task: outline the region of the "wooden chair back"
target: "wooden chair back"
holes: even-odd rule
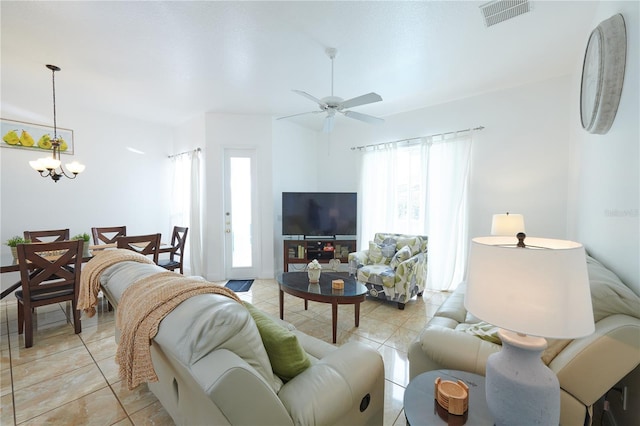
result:
[[[154,263],[158,263],[161,234],[157,233],[157,234],[140,235],[132,236],[123,236],[116,238],[117,248],[128,249],[142,254],[148,256],[152,256]]]
[[[171,248],[162,251],[169,251],[169,259],[161,259],[158,264],[166,269],[171,270],[179,269],[180,273],[183,274],[183,263],[184,253],[188,231],[188,227],[184,227],[174,226],[171,241]]]
[[[95,245],[104,244],[111,244],[115,243],[117,238],[122,236],[126,236],[126,226],[117,226],[113,227],[93,227],[92,229],[93,241]]]
[[[33,321],[32,316],[36,307],[67,301],[72,301],[74,328],[76,334],[81,332],[80,312],[76,309],[79,291],[82,258],[83,240],[68,240],[45,243],[17,244],[17,250],[22,288],[15,293],[18,303],[18,333],[25,332],[25,347],[31,347],[33,343]]]
[[[69,229],[61,229],[59,230],[53,230],[31,231],[24,231],[24,239],[33,243],[55,242],[69,240],[70,238],[70,233]]]

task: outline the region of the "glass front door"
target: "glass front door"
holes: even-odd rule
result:
[[[230,149],[225,151],[225,204],[224,208],[225,252],[225,267],[227,279],[257,278],[257,255],[259,246],[256,236],[255,218],[257,217],[257,186],[255,158],[255,149]]]

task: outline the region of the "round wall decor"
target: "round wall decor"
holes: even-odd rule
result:
[[[592,32],[589,38],[584,58],[582,74],[580,108],[582,127],[590,133],[603,134],[608,132],[615,118],[621,94],[624,77],[626,58],[626,31],[624,19],[621,14],[617,14],[600,23]]]

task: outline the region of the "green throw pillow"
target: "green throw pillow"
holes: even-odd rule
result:
[[[273,319],[249,303],[245,302],[244,303],[256,323],[265,348],[270,360],[273,372],[285,382],[290,380],[308,368],[311,364],[310,360],[304,350],[299,343],[297,337],[289,330],[276,323]]]

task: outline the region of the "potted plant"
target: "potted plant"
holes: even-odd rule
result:
[[[14,236],[6,241],[6,245],[10,247],[11,248],[11,252],[14,259],[14,260],[17,259],[17,245],[20,244],[28,243],[32,242],[30,240],[26,240],[23,238],[19,236]]]
[[[90,255],[89,252],[89,246],[90,236],[87,232],[82,234],[77,234],[70,239],[75,240],[82,240],[84,241],[83,248],[83,257],[87,257]]]

